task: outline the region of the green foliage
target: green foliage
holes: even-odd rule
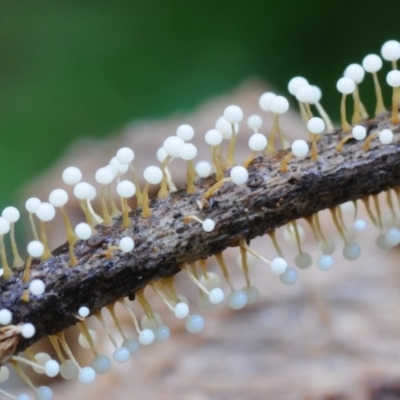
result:
[[[385,39],[396,38],[399,6],[392,2],[386,11],[381,1],[380,8],[385,17],[376,19],[377,5],[344,1],[330,3],[314,0],[306,2],[294,1],[271,2],[251,0],[245,2],[221,1],[139,1],[125,0],[103,1],[21,1],[0,1],[0,183],[0,207],[8,206],[17,187],[45,168],[61,154],[65,146],[75,138],[87,135],[106,135],[133,119],[162,117],[174,112],[189,110],[205,98],[225,91],[251,76],[259,76],[269,80],[281,91],[285,92],[288,79],[295,74],[304,75],[324,89],[324,102],[329,110],[338,110],[339,95],[335,89],[335,83],[347,63],[360,61],[365,54],[377,50]]]

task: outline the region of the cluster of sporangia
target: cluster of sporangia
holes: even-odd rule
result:
[[[156,154],[161,166],[149,166],[144,171],[145,187],[141,190],[133,168],[134,152],[128,148],[121,148],[107,166],[98,169],[95,178],[101,189],[102,218],[93,210],[91,202],[96,196],[96,190],[91,184],[81,181],[82,175],[78,168],[70,167],[64,170],[62,178],[66,185],[71,185],[87,220],[79,224],[73,229],[64,208],[69,198],[65,189],[54,189],[46,203],[34,197],[27,200],[25,206],[29,216],[34,238],[27,246],[28,260],[24,263],[19,255],[14,235],[14,225],[21,216],[15,206],[4,209],[0,218],[0,251],[3,269],[3,279],[10,279],[15,268],[24,268],[23,280],[27,287],[20,301],[28,302],[31,296],[41,296],[47,289],[44,281],[30,278],[30,266],[34,258],[47,259],[51,257],[46,238],[45,223],[55,218],[57,208],[64,219],[69,246],[70,268],[75,266],[74,246],[78,239],[87,240],[93,235],[97,224],[111,225],[113,216],[122,215],[111,196],[111,185],[116,181],[116,189],[120,198],[124,227],[130,227],[128,199],[135,196],[144,219],[151,215],[148,198],[149,185],[160,185],[159,197],[164,197],[175,190],[167,165],[174,159],[179,158],[187,161],[187,193],[195,193],[194,179],[216,173],[217,183],[208,189],[203,200],[208,200],[227,180],[239,185],[246,183],[248,176],[247,167],[258,154],[271,154],[275,151],[274,142],[277,134],[283,148],[290,148],[279,124],[279,117],[289,109],[289,103],[285,97],[269,92],[259,98],[260,108],[272,116],[273,126],[268,137],[259,132],[263,120],[257,115],[249,116],[247,123],[253,132],[248,141],[252,154],[243,165],[235,165],[234,153],[236,137],[244,114],[238,106],[232,105],[226,108],[213,129],[205,133],[205,142],[211,146],[211,163],[204,161],[193,164],[198,149],[190,142],[195,132],[190,125],[179,125],[175,136],[168,137]],[[19,364],[28,364],[38,373],[53,377],[59,374],[67,380],[77,379],[83,383],[93,382],[97,374],[106,373],[111,367],[110,358],[96,351],[97,334],[86,327],[85,320],[92,312],[83,304],[76,312],[79,317],[79,344],[85,349],[91,350],[94,356],[91,365],[83,367],[78,364],[62,333],[49,337],[59,359],[55,360],[45,353],[34,354],[28,349],[23,356],[13,356],[10,362],[20,376],[32,389],[36,400],[51,400],[53,395],[50,388],[45,386],[36,388]],[[394,138],[392,131],[387,129],[366,134],[366,129],[359,123],[368,117],[359,95],[358,87],[367,72],[372,74],[377,98],[376,116],[385,111],[377,75],[382,66],[382,58],[371,53],[363,59],[362,64],[350,64],[337,83],[337,89],[343,94],[341,106],[342,131],[346,134],[336,147],[339,153],[350,138],[362,141],[366,152],[372,140],[379,140],[382,145],[390,144]],[[309,157],[317,160],[317,143],[319,134],[333,132],[332,123],[320,104],[321,92],[319,88],[311,85],[303,77],[295,77],[289,81],[288,90],[298,100],[302,117],[307,127],[311,145],[303,139],[295,140],[281,165],[281,172],[286,172],[291,159]],[[107,333],[115,349],[113,356],[114,362],[123,363],[143,345],[148,345],[155,341],[166,341],[170,335],[169,329],[147,301],[142,290],[135,294],[144,311],[140,324],[124,299],[119,302],[130,315],[137,332],[137,339],[126,337],[112,307],[107,307],[123,339],[119,346],[99,311],[93,313]],[[284,285],[294,284],[298,278],[297,270],[289,266],[277,243],[275,236],[270,235],[279,256],[270,261],[255,252],[243,242],[240,247],[241,252],[238,261],[244,272],[246,286],[238,291],[232,285],[226,265],[221,255],[215,256],[230,292],[227,298],[228,305],[235,310],[256,302],[259,296],[258,290],[250,284],[249,268],[257,258],[268,264]],[[199,333],[205,325],[202,316],[189,313],[188,299],[176,292],[172,277],[149,284],[178,319],[185,319],[186,329],[192,333]],[[222,278],[216,273],[208,270],[204,260],[183,268],[188,277],[200,289],[198,308],[207,309],[223,301]],[[343,256],[349,260],[356,260],[360,254],[360,247],[354,240],[356,232],[366,229],[366,221],[354,218],[353,227],[345,227],[342,215],[343,206],[333,211],[333,220],[344,242]],[[392,124],[398,124],[398,103],[400,99],[400,72],[395,64],[400,57],[400,42],[388,41],[382,47],[381,56],[392,63],[393,69],[387,74],[386,81],[393,89],[393,103]],[[372,221],[382,230],[376,241],[379,247],[386,249],[400,244],[400,222],[391,205],[392,215],[383,223],[378,208],[376,218],[367,206]],[[335,248],[333,240],[323,236],[317,214],[308,221],[322,253],[316,263],[320,270],[329,270],[333,265],[332,254]],[[298,248],[295,264],[300,269],[308,268],[312,263],[311,256],[300,248],[305,230],[295,222],[291,222],[284,230],[284,240]],[[15,329],[26,339],[35,335],[35,326],[29,322],[16,326],[12,325],[13,318],[11,310],[0,309],[0,329]],[[125,236],[107,252],[133,252],[135,245],[131,237]],[[185,217],[187,224],[191,220],[201,224],[204,231],[211,232],[216,224],[210,219],[201,220],[193,214]],[[3,237],[10,232],[13,255],[13,268],[8,265]],[[345,103],[348,94],[354,94],[354,112],[351,125],[347,122]],[[0,389],[0,397],[22,400],[31,399],[28,394],[11,395]],[[0,369],[0,382],[6,381],[9,375],[9,368],[3,365]],[[321,117],[313,117],[310,107],[314,105]],[[223,140],[228,140],[227,155],[223,155]],[[132,180],[124,179],[123,175],[130,170]],[[34,217],[40,221],[40,231],[36,230]],[[224,177],[223,171],[230,169],[230,177]]]

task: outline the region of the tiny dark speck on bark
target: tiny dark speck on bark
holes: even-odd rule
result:
[[[255,189],[259,187],[264,181],[264,180],[260,173],[256,173],[251,176],[250,176],[248,181],[247,182],[247,186],[252,189]]]

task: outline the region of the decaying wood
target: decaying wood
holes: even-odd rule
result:
[[[31,339],[21,339],[15,351],[20,352],[44,336],[61,331],[77,322],[77,311],[82,304],[88,306],[92,313],[126,295],[133,300],[135,291],[153,280],[176,274],[183,264],[206,258],[238,244],[241,239],[250,240],[294,220],[340,204],[346,201],[359,199],[400,185],[400,148],[398,140],[399,127],[391,127],[395,134],[394,144],[380,145],[376,138],[368,151],[363,150],[362,143],[352,140],[345,145],[342,152],[338,152],[335,148],[343,134],[339,131],[333,134],[324,135],[318,143],[318,159],[316,163],[308,157],[303,160],[291,160],[288,173],[280,173],[280,165],[287,151],[279,151],[275,156],[260,156],[249,165],[249,181],[240,187],[227,182],[210,199],[208,207],[199,210],[198,203],[207,189],[216,182],[214,177],[197,180],[196,185],[197,191],[195,195],[187,195],[184,188],[163,199],[155,199],[151,202],[152,214],[151,219],[142,219],[140,209],[131,212],[132,227],[125,231],[121,225],[121,218],[116,218],[111,227],[97,226],[97,235],[86,241],[79,241],[75,249],[78,265],[72,268],[68,266],[68,245],[64,244],[55,250],[50,260],[33,262],[31,277],[42,279],[46,284],[46,292],[37,298],[33,297],[27,303],[21,300],[22,293],[28,287],[21,280],[22,272],[17,270],[11,279],[0,281],[0,308],[7,308],[13,312],[13,325],[23,322],[33,323],[36,328],[36,335]],[[117,244],[120,237],[130,235],[135,240],[135,248],[131,254],[123,254],[117,249],[110,258],[106,257],[107,247]],[[201,225],[195,221],[183,222],[186,215],[195,215],[202,219],[211,218],[217,223],[212,233],[203,232]],[[364,122],[369,132],[390,126],[390,114]],[[5,361],[4,354],[0,354],[0,360]]]

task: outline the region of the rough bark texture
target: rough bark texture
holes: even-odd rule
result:
[[[51,260],[33,263],[31,277],[43,279],[47,285],[45,294],[26,303],[20,300],[26,285],[20,279],[22,273],[16,272],[13,278],[0,281],[0,308],[9,308],[13,314],[13,323],[30,322],[36,326],[36,336],[29,340],[21,339],[16,350],[21,351],[44,336],[61,331],[77,322],[76,313],[81,305],[87,305],[93,312],[122,297],[134,295],[135,291],[155,279],[176,274],[183,263],[196,261],[221,252],[228,247],[237,246],[240,239],[250,240],[288,222],[353,199],[359,199],[400,185],[400,150],[397,133],[393,144],[382,146],[376,138],[368,151],[363,151],[361,142],[349,141],[340,153],[335,148],[343,133],[324,135],[318,144],[318,162],[313,162],[309,157],[300,161],[293,160],[289,163],[290,171],[286,173],[280,172],[280,166],[286,151],[280,151],[274,157],[260,156],[249,167],[249,181],[240,187],[228,182],[211,197],[209,206],[200,211],[196,203],[215,181],[213,177],[197,181],[197,194],[188,196],[183,188],[164,199],[151,201],[152,217],[146,220],[142,218],[139,209],[131,212],[132,228],[128,230],[121,229],[121,219],[116,219],[112,227],[99,226],[97,235],[86,242],[80,240],[75,250],[80,265],[72,268],[68,266],[68,248],[66,244],[56,249]],[[123,254],[119,251],[115,251],[112,258],[105,257],[107,247],[117,244],[119,237],[131,235],[135,242],[135,248],[131,254]],[[211,218],[217,223],[212,233],[205,233],[196,221],[183,222],[186,215],[197,215],[200,219]],[[389,115],[367,121],[368,131],[389,126]],[[393,131],[400,132],[397,126]]]

